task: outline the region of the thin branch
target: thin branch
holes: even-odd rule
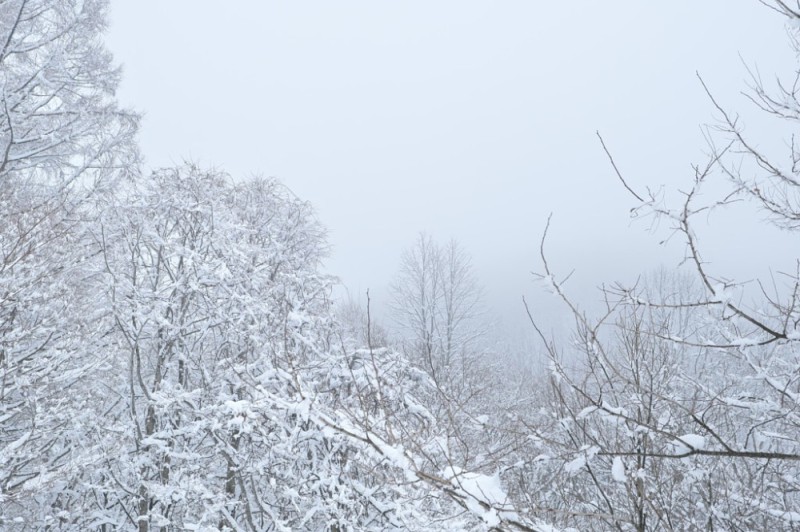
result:
[[[611,164],[614,169],[617,176],[627,190],[638,200],[643,203],[647,202],[630,187],[623,177],[616,164],[601,135],[599,131],[596,131],[596,134],[599,139],[604,150]]]

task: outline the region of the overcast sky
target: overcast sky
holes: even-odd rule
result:
[[[140,140],[148,168],[170,165],[186,159],[219,167],[238,177],[259,174],[275,176],[316,207],[334,249],[328,266],[354,294],[368,289],[381,304],[402,252],[422,230],[441,240],[456,238],[472,254],[477,274],[487,289],[489,303],[507,322],[522,318],[521,294],[538,302],[542,290],[532,282],[530,271],[539,269],[538,242],[548,214],[554,212],[550,249],[555,264],[565,272],[576,268],[573,286],[578,293],[606,281],[629,279],[662,263],[677,264],[681,250],[660,248],[645,224],[631,223],[628,211],[634,204],[614,176],[594,133],[600,130],[633,187],[678,187],[691,181],[690,163],[702,161],[705,146],[699,126],[713,119],[712,107],[694,74],[699,71],[723,105],[747,110],[742,91],[747,74],[740,57],[769,77],[776,72],[791,74],[795,59],[787,41],[784,21],[754,0],[606,1],[297,1],[113,0],[108,45],[125,70],[119,99],[145,114]]]

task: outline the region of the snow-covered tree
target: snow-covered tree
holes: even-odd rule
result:
[[[95,236],[102,251],[104,268],[96,289],[103,291],[106,311],[101,318],[106,364],[101,370],[105,390],[94,407],[104,422],[90,428],[86,445],[94,459],[60,496],[63,505],[73,510],[62,517],[68,528],[83,529],[101,526],[153,530],[169,527],[215,530],[394,528],[436,530],[442,518],[478,523],[472,513],[459,519],[458,502],[422,480],[420,471],[437,472],[445,462],[432,416],[415,397],[434,387],[399,354],[385,349],[350,349],[342,337],[329,300],[332,279],[318,272],[325,249],[323,234],[309,207],[274,180],[255,180],[233,185],[225,174],[186,166],[156,172],[111,202]]]
[[[97,359],[92,345],[93,293],[85,289],[88,281],[82,266],[93,257],[83,237],[98,197],[107,192],[121,175],[136,171],[136,151],[132,141],[138,117],[119,109],[113,99],[119,76],[101,42],[106,3],[102,1],[11,0],[0,3],[0,528],[8,526],[8,520],[57,520],[53,499],[65,471],[78,466],[73,455],[82,430],[80,414],[91,397],[84,384]]]

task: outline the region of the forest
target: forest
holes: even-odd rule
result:
[[[548,370],[534,376],[505,361],[492,342],[480,284],[466,249],[456,241],[441,242],[422,232],[404,253],[391,289],[391,323],[376,319],[367,291],[365,305],[333,296],[338,281],[323,268],[328,249],[325,230],[314,209],[276,178],[244,178],[192,162],[146,171],[137,141],[141,115],[120,105],[115,96],[122,74],[104,44],[108,0],[0,0],[0,531],[353,531],[357,530],[678,531],[796,530],[800,528],[800,257],[765,280],[729,280],[722,265],[705,260],[704,230],[712,212],[729,212],[791,235],[800,229],[800,149],[790,137],[776,155],[747,134],[736,110],[725,107],[697,75],[718,121],[708,127],[707,159],[696,165],[674,202],[654,185],[641,191],[621,170],[626,147],[610,150],[600,133],[597,140],[635,218],[662,225],[683,245],[682,268],[643,272],[637,283],[603,285],[601,312],[584,312],[548,252],[550,219],[539,233],[540,264],[527,265],[541,289],[556,297],[573,323],[570,337],[553,336],[524,302]],[[800,68],[796,64],[767,85],[754,70],[746,90],[751,104],[777,124],[800,124]],[[776,13],[776,32],[785,26],[790,45],[800,55],[800,3],[763,0],[763,8]]]

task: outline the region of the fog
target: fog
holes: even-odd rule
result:
[[[663,188],[671,194],[692,181],[691,163],[704,163],[707,149],[701,125],[715,121],[715,112],[697,77],[699,72],[722,106],[740,111],[753,134],[771,131],[743,95],[750,65],[771,81],[773,73],[789,73],[794,60],[782,18],[754,1],[604,2],[242,2],[114,0],[108,46],[125,69],[119,100],[145,114],[140,140],[147,167],[154,168],[190,160],[224,169],[238,179],[255,174],[275,176],[314,206],[328,231],[331,250],[328,268],[356,298],[370,288],[377,315],[386,316],[387,290],[402,252],[422,230],[443,241],[454,237],[472,254],[476,275],[486,288],[487,302],[505,329],[515,331],[525,326],[521,295],[528,297],[535,315],[557,329],[552,302],[530,274],[541,269],[538,245],[549,213],[553,214],[548,246],[553,266],[565,275],[575,269],[568,288],[590,309],[597,301],[596,285],[617,280],[628,281],[661,265],[676,266],[684,254],[680,242],[660,246],[669,228],[631,219],[630,210],[636,203],[617,179],[595,134],[599,129],[632,188]],[[734,215],[719,219],[715,253],[732,274],[761,269],[759,258],[779,246],[761,228]],[[780,136],[763,137],[762,146],[783,146]]]

